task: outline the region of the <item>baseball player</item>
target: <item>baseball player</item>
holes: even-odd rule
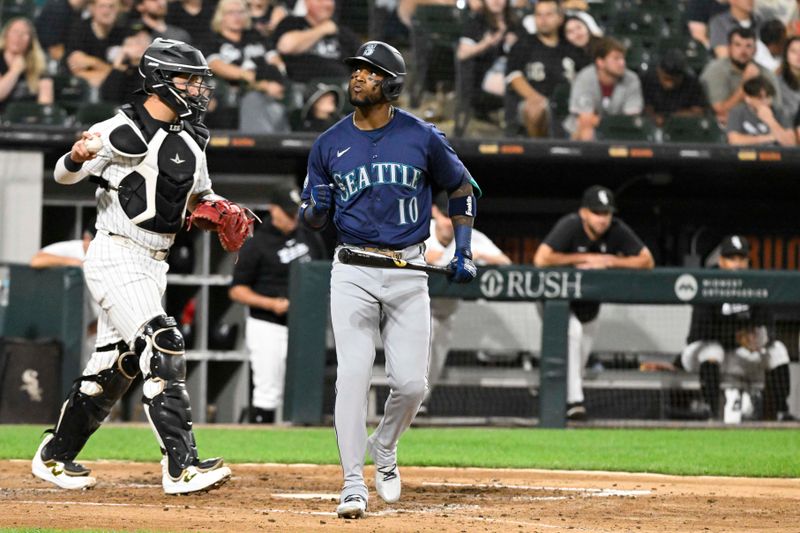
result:
[[[432,324],[431,350],[427,378],[428,387],[419,414],[427,414],[428,406],[434,387],[441,378],[453,336],[453,329],[460,300],[453,298],[434,298],[431,302]],[[452,220],[442,211],[446,209],[446,204],[437,196],[436,204],[432,206],[431,236],[425,241],[426,248],[425,257],[427,263],[440,266],[447,265],[453,257],[455,246]],[[511,259],[505,254],[482,232],[473,228],[471,246],[474,262],[478,265],[511,265]]]
[[[290,265],[295,262],[304,262],[323,257],[324,245],[319,234],[313,233],[298,224],[298,211],[300,203],[300,195],[297,189],[276,188],[270,193],[268,210],[270,214],[269,220],[260,226],[253,238],[244,245],[235,266],[229,296],[234,301],[249,306],[249,314],[246,324],[246,344],[249,352],[253,379],[253,391],[249,422],[260,423],[274,423],[276,411],[283,403],[284,384],[288,341],[287,315],[289,307],[288,292]]]
[[[768,399],[774,407],[777,421],[793,421],[794,417],[788,411],[787,398],[790,391],[789,356],[786,346],[775,338],[774,315],[768,307],[745,304],[722,303],[693,306],[688,342],[679,359],[680,367],[689,372],[699,372],[702,394],[711,418],[720,417],[720,379],[721,373],[737,385],[732,395],[736,400],[740,393],[738,389],[753,383],[768,382],[772,397]],[[749,244],[745,237],[732,235],[723,239],[719,246],[718,267],[723,270],[741,270],[749,268]]]
[[[538,267],[554,267],[571,266],[584,269],[625,268],[636,269],[651,269],[654,265],[652,254],[630,227],[614,215],[616,208],[612,191],[596,184],[585,191],[578,212],[565,215],[556,224],[536,251],[533,264]],[[598,326],[597,319],[601,305],[596,302],[572,302],[568,328],[567,398],[567,419],[580,421],[587,419],[582,386],[582,376]]]
[[[411,262],[424,262],[424,241],[429,236],[432,184],[448,191],[450,215],[454,222],[455,254],[449,265],[453,282],[470,282],[476,275],[470,244],[478,187],[443,135],[437,128],[392,105],[402,90],[406,69],[402,56],[395,48],[377,40],[364,43],[354,56],[344,60],[352,68],[348,95],[355,110],[316,139],[309,156],[308,171],[302,194],[301,219],[312,229],[322,229],[332,218],[339,239],[332,270],[330,304],[338,360],[335,411],[335,429],[343,470],[344,482],[337,513],[340,518],[362,518],[365,514],[369,495],[363,476],[364,449],[368,450],[376,466],[375,484],[378,495],[389,504],[400,499],[401,485],[396,456],[398,439],[411,423],[421,403],[426,387],[426,370],[430,338],[430,303],[425,272],[354,266],[338,262],[338,252],[343,246],[368,251]],[[386,355],[386,366],[390,389],[382,420],[368,440],[366,428],[367,398],[374,358],[376,332],[381,335]]]
[[[162,486],[168,495],[214,489],[229,479],[231,473],[220,458],[199,461],[192,427],[191,408],[185,385],[186,369],[183,339],[174,318],[167,316],[160,302],[166,286],[167,256],[188,207],[197,225],[217,229],[224,248],[238,250],[253,224],[243,209],[212,193],[204,152],[210,134],[201,123],[211,91],[208,81],[211,73],[201,52],[180,41],[156,39],[144,54],[139,66],[146,96],[122,107],[114,117],[91,127],[56,164],[54,176],[58,183],[70,185],[87,177],[97,185],[97,235],[90,245],[83,265],[87,286],[101,308],[95,351],[65,401],[56,427],[43,439],[32,461],[32,474],[65,489],[91,488],[96,482],[89,470],[73,461],[141,369],[143,376],[144,409],[162,452]],[[224,212],[229,223],[214,224],[218,212]]]

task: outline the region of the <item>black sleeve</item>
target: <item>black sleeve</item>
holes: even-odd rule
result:
[[[342,55],[342,59],[355,55],[361,43],[359,38],[353,31],[346,27],[340,26],[339,29],[339,35],[340,51]]]
[[[64,61],[72,51],[86,51],[88,47],[86,40],[90,28],[84,24],[82,20],[76,20],[69,30],[65,45]]]
[[[699,81],[693,76],[687,75],[684,80],[684,83],[687,83],[687,91],[688,95],[686,105],[688,107],[698,106],[703,108],[707,108],[709,107],[706,96]]]
[[[620,253],[626,256],[634,256],[639,254],[645,246],[643,242],[628,225],[618,218],[615,225],[616,226],[615,245],[618,249],[613,251]]]
[[[286,33],[293,31],[305,29],[307,28],[302,18],[294,16],[287,16],[278,24],[273,33],[273,40],[276,46],[280,38]]]
[[[483,38],[484,30],[483,24],[473,15],[466,23],[462,32],[462,36],[471,39],[477,43]]]
[[[576,225],[577,215],[567,215],[559,220],[542,242],[551,247],[554,251],[562,253],[569,253],[573,252],[571,245],[574,235],[579,228]]]
[[[531,57],[532,53],[529,43],[529,39],[522,37],[514,44],[509,52],[506,67],[506,75],[519,70],[526,79],[525,68],[528,61]]]
[[[255,238],[248,239],[243,246],[239,253],[238,260],[235,264],[231,286],[242,285],[253,287],[257,280],[259,270],[260,258],[259,248],[256,236]]]
[[[709,305],[697,305],[692,308],[690,330],[686,340],[687,344],[702,340],[714,340],[719,335],[713,335],[712,332],[714,328],[713,319],[713,307]]]

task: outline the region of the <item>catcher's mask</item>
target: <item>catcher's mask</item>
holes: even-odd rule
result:
[[[404,59],[398,50],[390,45],[381,41],[370,41],[361,45],[354,56],[346,58],[344,62],[352,68],[360,62],[366,63],[380,70],[385,76],[381,83],[381,91],[385,98],[390,101],[396,100],[400,95],[405,81],[406,69]]]
[[[139,66],[140,75],[144,78],[143,87],[146,93],[158,95],[179,117],[197,122],[201,121],[206,111],[214,88],[211,82],[212,74],[204,56],[199,50],[181,41],[157,38],[147,49],[141,59]],[[176,81],[178,76],[185,79]]]

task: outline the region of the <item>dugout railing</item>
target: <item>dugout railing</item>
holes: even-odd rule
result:
[[[493,302],[540,302],[542,306],[540,346],[530,346],[530,351],[538,354],[538,374],[517,374],[515,378],[498,372],[497,380],[510,379],[508,385],[538,387],[538,426],[560,428],[566,426],[566,359],[569,304],[571,300],[626,304],[690,305],[697,303],[756,303],[787,306],[800,304],[800,273],[791,271],[746,271],[734,272],[711,269],[656,268],[652,271],[544,269],[516,265],[507,267],[481,268],[475,282],[467,285],[450,284],[443,276],[432,276],[429,281],[431,296]],[[330,343],[328,328],[330,264],[324,260],[293,265],[289,296],[292,301],[284,408],[284,419],[295,424],[317,425],[323,422],[326,387],[326,350]],[[639,386],[657,389],[676,386],[697,389],[697,376],[680,375],[639,374]],[[632,385],[621,373],[608,372],[602,381],[611,386],[623,387]],[[384,377],[377,366],[372,383],[380,383]],[[593,386],[592,380],[585,380],[584,388]],[[678,333],[685,338],[686,329]]]

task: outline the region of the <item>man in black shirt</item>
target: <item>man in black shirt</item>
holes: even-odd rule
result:
[[[36,31],[40,44],[51,60],[61,61],[64,56],[66,44],[70,34],[71,27],[81,21],[81,14],[87,2],[86,0],[47,0],[35,20]]]
[[[66,45],[66,64],[72,75],[85,79],[92,87],[99,87],[111,71],[116,52],[125,38],[125,30],[116,24],[120,9],[120,0],[89,0],[89,9],[92,18],[77,21],[71,28]]]
[[[771,396],[766,399],[774,407],[777,421],[789,421],[795,419],[788,411],[787,399],[790,389],[789,358],[786,346],[775,338],[774,312],[768,307],[737,303],[697,305],[693,307],[690,329],[687,340],[687,346],[681,354],[678,365],[688,372],[699,372],[702,393],[709,415],[716,419],[720,414],[720,375],[724,374],[728,379],[742,386],[765,380]],[[718,267],[723,270],[744,270],[749,268],[749,244],[746,238],[735,234],[725,238],[719,246]],[[738,401],[741,406],[741,391],[731,390],[732,402]]]
[[[614,216],[616,209],[612,191],[596,184],[584,192],[581,206],[578,212],[566,215],[559,220],[538,248],[533,263],[538,267],[555,267],[572,266],[583,269],[627,268],[632,269],[651,269],[654,265],[654,260],[649,250],[628,225]],[[568,335],[567,417],[572,420],[582,420],[586,418],[582,385],[582,372],[588,359],[597,327],[597,317],[600,307],[600,302],[574,302],[571,306]]]
[[[684,54],[679,49],[669,49],[663,55],[656,68],[648,71],[643,80],[643,94],[645,102],[645,111],[655,119],[656,124],[660,127],[670,115],[701,116],[709,109],[702,87],[694,75],[689,72]]]
[[[333,19],[336,3],[332,0],[306,0],[307,13],[306,17],[290,16],[283,19],[275,29],[273,36],[277,49],[285,63],[289,79],[293,81],[306,83],[316,78],[340,79],[344,82],[349,79],[350,68],[342,62],[347,57],[352,56],[361,44],[360,38],[348,28],[336,23]]]
[[[534,16],[536,21],[537,34],[524,33],[511,50],[508,59],[506,81],[521,99],[517,116],[520,123],[531,137],[546,137],[549,133],[549,100],[558,84],[572,82],[577,71],[589,63],[589,59],[581,50],[559,37],[559,30],[564,18],[557,0],[541,0],[535,4]]]
[[[229,295],[233,301],[249,306],[249,315],[246,328],[246,342],[250,355],[251,367],[253,374],[253,392],[250,422],[271,423],[275,421],[275,412],[283,403],[284,378],[288,343],[287,313],[289,308],[288,289],[290,263],[297,261],[303,262],[323,257],[326,251],[318,235],[298,227],[299,192],[295,189],[278,188],[272,192],[269,205],[269,220],[260,225],[253,238],[247,241],[241,250],[235,268]]]

